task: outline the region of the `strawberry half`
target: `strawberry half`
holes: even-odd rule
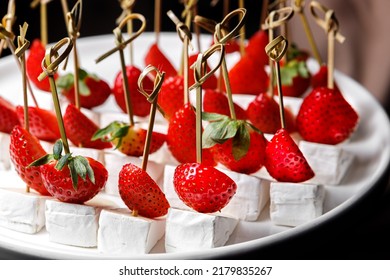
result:
[[[11,160],[14,166],[16,171],[21,179],[31,188],[35,190],[39,193],[43,195],[49,195],[49,193],[46,189],[42,181],[39,167],[29,167],[28,168],[29,164],[47,154],[40,144],[38,139],[23,128],[17,124],[13,129],[10,135],[10,146],[9,151]]]
[[[183,106],[184,102],[184,80],[183,76],[179,75],[175,75],[175,76],[165,79],[162,85],[160,92],[158,96],[158,103],[164,112],[165,114],[165,118],[169,120],[175,113],[177,111]]]
[[[228,100],[226,94],[223,93],[217,90],[207,89],[204,91],[203,102],[203,108],[204,112],[215,113],[230,116],[230,112]],[[234,104],[234,108],[236,115],[237,119],[239,119],[243,120],[247,119],[246,111],[241,107],[235,103]]]
[[[313,90],[303,101],[296,119],[298,131],[305,140],[313,142],[334,145],[342,142],[349,138],[355,129],[359,118],[356,112],[349,103],[345,100],[340,91],[324,87],[320,87]]]
[[[165,72],[165,76],[166,78],[175,76],[177,75],[177,71],[175,68],[168,59],[163,53],[160,49],[156,43],[152,44],[145,57],[144,60],[145,65],[153,65],[159,69],[160,71],[164,71]]]
[[[225,174],[211,166],[197,163],[185,163],[176,167],[174,175],[174,184],[175,190],[179,197],[186,205],[199,212],[204,213],[213,213],[219,211],[227,205],[236,192],[237,186],[233,180]]]
[[[138,79],[141,73],[139,69],[131,65],[126,67],[126,71],[131,99],[133,114],[137,116],[144,117],[148,115],[150,111],[150,104],[144,96],[139,92],[138,87]],[[122,72],[119,72],[116,77],[112,91],[114,95],[116,102],[123,112],[127,113],[125,99],[125,94],[123,86],[123,77]],[[143,81],[143,85],[146,92],[151,93],[154,87],[154,85],[151,79],[147,77]]]
[[[79,69],[79,90],[80,106],[89,109],[103,104],[107,100],[111,93],[111,89],[109,85],[104,81],[100,79],[96,76],[88,73],[83,69]],[[61,77],[57,79],[56,83],[58,88],[61,90],[61,94],[64,95],[71,104],[75,104],[74,75],[70,73]]]
[[[180,109],[179,109],[171,119],[169,123],[167,137],[167,144],[169,149],[174,157],[181,163],[196,162],[196,117],[195,112],[191,105],[187,103]],[[202,153],[203,157],[203,164],[214,166],[215,162],[209,149],[203,149]]]
[[[211,75],[202,85],[202,88],[205,89],[216,89],[218,85],[218,81],[216,76],[215,75]],[[188,82],[189,86],[191,86],[196,83],[195,82],[194,73],[194,69],[190,68],[189,67],[188,74]],[[192,54],[194,55],[190,55],[188,59],[188,64],[189,66],[193,65],[196,61],[198,56],[198,54]],[[209,71],[210,73],[210,68],[207,64],[206,69],[207,74]]]
[[[314,176],[314,173],[296,144],[289,134],[285,129],[279,129],[273,137],[266,147],[265,166],[271,176],[278,181],[283,182],[292,182],[294,183],[306,181],[310,179]]]
[[[265,48],[269,41],[268,32],[264,30],[260,30],[256,32],[249,38],[248,43],[246,47],[246,55],[250,57],[254,60],[259,64],[262,65],[267,65],[269,62],[269,58],[265,51]]]
[[[70,139],[75,146],[98,149],[100,150],[112,147],[112,143],[98,139],[93,141],[91,140],[93,136],[99,129],[99,127],[72,104],[69,104],[65,112],[63,119],[67,137]]]
[[[49,79],[44,79],[41,81],[38,80],[38,76],[42,73],[42,67],[41,65],[45,55],[46,50],[44,46],[39,39],[34,39],[31,45],[26,61],[26,71],[28,76],[33,83],[36,87],[43,91],[51,92],[50,84]],[[59,78],[57,72],[54,76],[55,79]]]
[[[154,180],[143,170],[132,163],[129,163],[124,165],[119,173],[119,180],[118,185],[120,196],[130,210],[137,211],[142,217],[153,218],[151,219],[166,215],[170,206],[164,194]]]
[[[10,133],[15,126],[20,124],[19,120],[16,113],[16,108],[8,101],[2,97],[0,97],[0,132],[9,133]]]
[[[29,123],[29,129],[30,133],[37,137],[38,139],[46,141],[53,142],[61,137],[60,132],[58,126],[57,119],[54,113],[48,110],[30,106],[28,107]],[[19,119],[20,124],[24,127],[24,110],[23,106],[16,106],[16,112]]]

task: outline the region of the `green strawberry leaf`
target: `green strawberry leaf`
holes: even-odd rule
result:
[[[48,163],[54,159],[54,156],[51,154],[47,154],[29,164],[27,167],[27,168],[31,167],[35,167],[43,165]]]
[[[87,175],[92,183],[95,184],[95,179],[94,172],[87,159],[81,156],[77,156],[78,160],[84,165],[86,169]]]
[[[220,114],[214,113],[202,112],[202,118],[203,120],[212,122],[216,121],[220,121],[220,120],[228,118],[227,116]]]
[[[95,132],[96,133],[92,136],[91,140],[94,141],[99,139],[103,141],[112,141],[112,134],[122,126],[126,124],[122,123],[121,123],[117,121],[114,121],[107,126]]]
[[[56,84],[59,89],[65,90],[69,90],[73,87],[74,83],[74,76],[72,73],[68,73],[68,74],[63,75],[57,78],[56,80]]]
[[[210,148],[217,144],[218,142],[214,140],[213,135],[220,125],[220,123],[218,122],[212,122],[207,125],[202,134],[202,147],[205,148]]]
[[[83,81],[89,76],[88,72],[81,68],[79,68],[79,73],[78,71],[79,76],[79,80],[82,81]]]
[[[287,64],[280,68],[281,81],[283,85],[288,85],[288,86],[293,84],[293,79],[298,76],[304,77],[305,78],[309,77],[309,72],[307,68],[306,63],[303,61],[292,60],[287,63]]]
[[[80,95],[84,96],[88,96],[91,95],[91,92],[88,86],[87,85],[84,80],[79,80],[79,91]]]
[[[250,136],[249,132],[245,123],[240,123],[237,133],[233,138],[232,153],[235,160],[239,160],[246,155],[249,149],[250,143]]]
[[[59,159],[55,167],[55,169],[60,170],[62,170],[63,169],[65,165],[67,165],[70,159],[72,154],[70,153],[68,154],[66,154]]]
[[[87,172],[86,168],[83,163],[79,158],[81,157],[77,156],[74,158],[73,159],[73,164],[76,172],[84,181],[86,180]]]
[[[74,161],[70,161],[69,160],[68,165],[70,172],[71,179],[73,188],[77,191],[78,187],[78,173],[77,175],[76,169],[74,165]]]
[[[63,144],[61,139],[60,139],[56,141],[53,147],[53,155],[54,159],[59,160],[61,157],[63,149]]]

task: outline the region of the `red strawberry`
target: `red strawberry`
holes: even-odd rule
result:
[[[60,132],[58,126],[57,119],[54,113],[50,111],[36,107],[28,107],[29,123],[29,129],[30,133],[37,137],[38,139],[46,141],[52,142],[60,138]],[[16,112],[18,116],[20,124],[24,127],[24,109],[21,105],[16,107]]]
[[[248,118],[253,125],[257,128],[264,133],[268,133],[273,134],[281,127],[280,112],[278,103],[266,93],[263,92],[258,95],[249,105],[246,111]],[[295,124],[295,120],[293,115],[290,110],[284,108],[285,120],[286,124],[286,128],[290,133],[296,131]]]
[[[205,89],[216,89],[218,85],[218,81],[216,76],[215,75],[211,75],[202,85],[202,88]],[[189,68],[188,75],[188,80],[189,86],[192,86],[194,83],[195,85],[194,71],[193,69]],[[199,54],[194,54],[190,56],[189,55],[188,62],[189,66],[190,66],[196,62],[198,55]],[[210,70],[209,66],[207,64],[207,72],[211,71]]]
[[[258,64],[263,65],[268,65],[269,63],[269,58],[265,51],[265,48],[268,43],[269,39],[268,36],[268,32],[263,30],[260,30],[255,33],[249,38],[248,43],[246,47],[246,55],[250,57],[255,60]]]
[[[281,78],[282,84],[282,88],[283,96],[300,97],[308,89],[310,85],[311,77],[306,65],[306,61],[299,61],[295,59],[290,61],[286,64],[281,66],[280,71]],[[275,90],[276,94],[277,92],[276,88]]]
[[[268,84],[268,76],[264,68],[264,65],[258,63],[249,56],[244,56],[229,70],[229,76],[232,93],[241,94],[251,94],[256,95],[262,92],[267,90]]]
[[[262,134],[256,131],[252,130],[249,134],[250,134],[250,144],[248,150],[244,156],[239,159],[235,159],[233,152],[233,144],[234,138],[231,138],[222,144],[217,144],[211,148],[215,160],[231,170],[241,173],[249,174],[253,173],[257,171],[264,165],[265,159],[265,149],[267,141]]]
[[[8,101],[2,97],[0,97],[0,132],[9,133],[11,132],[14,127],[14,126],[19,125],[19,120],[16,113],[16,108]]]
[[[50,84],[49,79],[44,79],[40,81],[36,78],[43,72],[41,64],[46,52],[45,48],[39,39],[34,39],[31,45],[30,50],[27,56],[26,63],[26,68],[27,74],[30,79],[37,88],[44,91],[51,92]],[[58,78],[58,74],[55,74],[54,77],[56,79]]]
[[[130,210],[137,211],[142,216],[149,218],[155,218],[166,215],[170,206],[164,194],[154,180],[143,170],[132,163],[129,163],[123,166],[119,174],[119,180],[118,185],[120,196]]]
[[[138,79],[141,73],[139,69],[134,66],[126,66],[126,73],[129,85],[130,96],[131,96],[132,107],[134,115],[143,117],[148,115],[150,111],[150,104],[144,96],[139,92],[138,87]],[[122,72],[119,72],[115,79],[113,91],[116,102],[123,112],[127,113],[126,109],[125,98],[125,94],[123,86],[123,79]],[[154,87],[153,81],[146,77],[144,78],[143,85],[146,92],[150,93]]]
[[[306,51],[299,48],[298,47],[296,44],[293,43],[289,45],[287,52],[287,60],[289,61],[293,60],[302,61],[307,61],[307,60],[309,57],[309,53]]]
[[[285,129],[279,129],[271,140],[267,145],[266,148],[265,167],[271,176],[278,181],[283,182],[292,182],[294,183],[306,181],[312,178],[315,174],[307,162],[304,156],[289,134]]]
[[[327,65],[321,65],[321,66],[318,72],[314,74],[311,78],[311,87],[314,89],[320,87],[327,87],[328,75],[328,69]],[[339,91],[339,89],[336,83],[334,83],[334,88]]]
[[[100,139],[104,139],[106,141],[112,141],[118,150],[126,155],[138,157],[143,155],[147,132],[148,131],[144,129],[136,126],[130,126],[124,123],[117,122],[113,122],[105,128],[98,130],[92,138],[92,140]],[[149,154],[156,152],[164,143],[166,139],[166,135],[158,132],[154,132],[153,131]]]
[[[44,186],[41,177],[39,167],[28,167],[29,164],[38,159],[46,154],[45,150],[41,146],[38,139],[23,128],[17,124],[13,129],[10,135],[10,157],[17,172],[20,178],[31,188],[43,195],[49,195],[49,193]]]
[[[187,103],[180,109],[179,109],[171,119],[169,123],[167,137],[167,144],[169,149],[174,157],[181,163],[196,162],[196,133],[195,129],[196,125],[196,117],[195,112],[189,103]],[[208,165],[214,166],[215,164],[213,158],[209,149],[203,149],[202,156],[203,154],[203,164]]]
[[[237,186],[233,180],[225,174],[211,166],[197,163],[185,163],[176,167],[174,175],[174,186],[177,193],[180,198],[186,205],[199,212],[204,213],[213,213],[219,211],[227,205],[236,192]]]
[[[183,76],[177,75],[176,76],[170,77],[164,80],[160,92],[158,96],[158,103],[165,113],[165,117],[169,120],[175,113],[177,111],[183,106],[184,102],[184,80]]]
[[[156,67],[161,71],[163,71],[166,73],[165,76],[166,78],[175,76],[177,75],[177,71],[175,68],[168,59],[163,53],[160,49],[156,43],[151,46],[146,55],[144,59],[145,66],[146,65],[152,65]]]
[[[217,90],[206,89],[204,92],[203,103],[203,111],[205,112],[216,113],[228,116],[230,116],[230,111],[228,101],[226,94],[223,93]],[[247,116],[245,110],[241,107],[235,103],[234,102],[234,107],[237,119],[241,119],[243,120],[247,119]]]
[[[347,139],[355,129],[357,125],[359,116],[338,90],[321,87],[313,90],[303,101],[296,119],[298,131],[304,139],[308,141],[326,144],[337,144]]]
[[[88,148],[100,149],[111,148],[112,146],[110,142],[105,142],[99,139],[93,141],[91,140],[93,136],[99,129],[97,125],[88,118],[79,110],[73,105],[69,104],[65,112],[63,119],[67,137],[71,140],[74,145],[83,147]]]
[[[98,78],[97,76],[88,74],[85,70],[79,68],[79,90],[80,106],[86,108],[91,108],[96,107],[102,104],[107,100],[111,93],[111,89],[109,85],[104,81]],[[75,104],[74,74],[68,74],[59,78],[56,83],[62,94],[67,98],[70,103]]]

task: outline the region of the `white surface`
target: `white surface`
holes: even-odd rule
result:
[[[339,186],[325,185],[326,195],[324,203],[324,214],[310,222],[293,228],[283,227],[275,227],[270,220],[268,211],[263,211],[256,222],[248,222],[240,221],[235,230],[227,242],[227,246],[199,251],[180,253],[165,254],[162,241],[157,243],[149,255],[141,255],[127,256],[126,259],[157,258],[181,259],[190,258],[214,258],[228,254],[240,253],[249,249],[261,248],[292,237],[307,231],[336,217],[344,211],[360,201],[375,185],[387,168],[390,158],[390,126],[389,121],[383,109],[367,90],[357,83],[337,71],[335,78],[345,97],[357,111],[360,117],[360,123],[358,128],[351,139],[343,148],[355,156],[355,162]],[[63,245],[50,242],[45,228],[35,235],[28,235],[5,229],[0,228],[0,246],[15,251],[46,258],[66,259],[101,258],[109,258],[96,250]],[[83,67],[96,73],[105,78],[112,85],[115,75],[120,68],[119,57],[115,54],[98,64],[94,62],[96,58],[114,45],[114,35],[109,35],[87,38],[81,38],[78,42],[79,51]],[[22,104],[20,75],[12,57],[0,58],[0,69],[2,81],[0,88],[0,94],[15,104]],[[177,66],[176,54],[180,53],[181,43],[176,34],[163,34],[160,38],[162,49]],[[143,34],[134,42],[136,65],[143,66],[142,60],[148,48],[153,42],[154,36],[150,34]],[[121,112],[111,97],[107,103],[96,109],[101,112],[106,111]],[[35,90],[38,99],[44,99],[41,106],[50,106],[50,95]],[[21,185],[21,181],[16,181],[7,173],[1,173],[2,182],[11,182],[15,185]],[[116,198],[102,194],[101,198],[112,200]],[[311,63],[308,68],[316,70],[316,65]]]

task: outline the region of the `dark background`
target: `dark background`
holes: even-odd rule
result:
[[[302,236],[288,240],[275,246],[270,246],[258,252],[255,247],[251,252],[241,255],[229,256],[234,259],[347,259],[390,259],[390,193],[384,191],[388,185],[389,171],[383,179],[364,200],[337,219]],[[101,35],[111,33],[116,26],[115,20],[121,12],[118,1],[110,0],[103,1],[85,0],[83,4],[83,20],[81,30],[81,36]],[[28,6],[31,1],[23,0],[17,0],[17,20],[15,28],[25,21],[29,23],[27,38],[31,41],[39,36],[39,8],[33,10]],[[60,0],[55,0],[48,4],[49,42],[55,42],[67,35],[63,18]],[[248,37],[258,30],[260,22],[261,1],[246,1],[247,15],[246,33]],[[163,4],[162,23],[162,31],[174,31],[175,27],[165,14],[167,10],[172,10],[178,17],[184,7],[175,0],[164,0]],[[222,10],[222,1],[215,7],[208,6],[210,1],[200,0],[198,14],[219,21],[223,18]],[[147,26],[148,31],[153,31],[153,20],[154,0],[143,0],[136,3],[134,11],[142,14],[148,19]],[[0,259],[6,259],[31,258],[31,256],[25,256],[9,252],[0,252]],[[0,16],[6,14],[8,1],[2,0],[0,4]],[[231,1],[231,9],[236,8],[238,1]],[[68,1],[70,9],[75,1]]]

